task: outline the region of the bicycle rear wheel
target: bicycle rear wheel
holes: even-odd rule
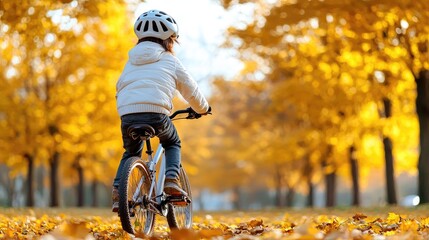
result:
[[[189,180],[187,175],[183,167],[181,167],[179,177],[182,188],[188,195],[188,197],[191,201],[191,202],[186,205],[178,205],[168,204],[167,221],[170,229],[181,229],[186,228],[188,229],[192,227],[192,196],[191,188]]]
[[[148,195],[150,190],[151,180],[144,162],[138,157],[132,157],[127,160],[122,173],[119,188],[119,207],[118,212],[121,222],[123,230],[129,233],[134,234],[139,232],[148,235],[152,232],[155,221],[155,214],[149,210],[148,201]]]

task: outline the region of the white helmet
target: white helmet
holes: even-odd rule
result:
[[[146,37],[152,37],[159,38],[165,40],[174,35],[178,36],[178,26],[174,19],[170,16],[164,12],[157,10],[151,10],[141,14],[134,24],[134,31],[138,38],[139,39]]]

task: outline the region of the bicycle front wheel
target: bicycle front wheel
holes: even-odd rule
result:
[[[168,206],[167,221],[170,229],[182,229],[184,228],[189,229],[192,227],[192,195],[190,183],[187,175],[183,167],[181,167],[179,177],[182,188],[188,195],[188,197],[191,201],[191,202],[186,205],[177,205],[169,204]]]
[[[149,210],[149,195],[151,180],[145,164],[139,157],[132,157],[127,160],[122,173],[119,188],[119,207],[118,212],[121,222],[123,230],[131,234],[142,233],[149,235],[153,229],[155,221],[155,214]]]

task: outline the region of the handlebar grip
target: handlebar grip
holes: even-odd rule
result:
[[[171,119],[175,118],[178,114],[189,113],[189,110],[187,109],[183,110],[179,110],[173,113],[170,117],[170,119]]]

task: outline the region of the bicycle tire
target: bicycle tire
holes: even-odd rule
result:
[[[166,218],[170,229],[185,229],[183,228],[189,229],[192,227],[192,195],[190,183],[187,175],[183,167],[181,167],[179,175],[179,179],[183,190],[188,193],[188,197],[191,201],[190,203],[185,206],[176,205],[168,204],[168,210]]]
[[[153,230],[155,219],[155,215],[153,212],[142,206],[142,204],[134,205],[135,203],[132,199],[134,193],[138,186],[140,179],[144,179],[138,199],[142,200],[149,191],[151,183],[150,175],[148,173],[145,163],[138,157],[131,157],[126,162],[123,168],[119,188],[119,207],[118,212],[123,230],[131,234],[141,232],[149,236]]]

